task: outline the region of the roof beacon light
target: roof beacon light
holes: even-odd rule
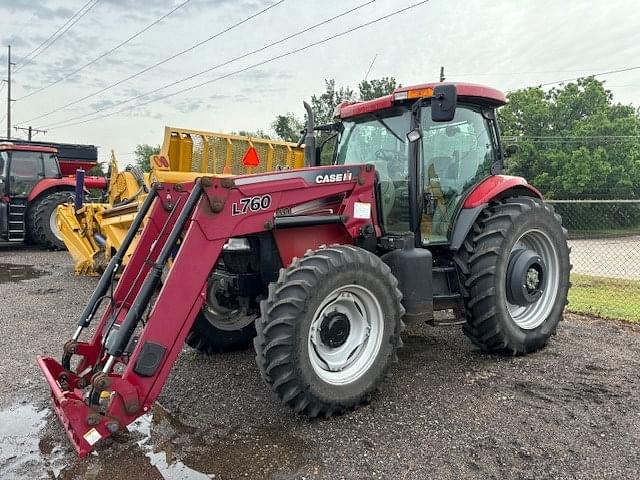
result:
[[[395,93],[393,97],[394,101],[399,101],[429,97],[433,95],[433,87],[427,87],[425,88],[421,88],[404,91]]]

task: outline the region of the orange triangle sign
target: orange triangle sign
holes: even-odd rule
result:
[[[258,166],[260,163],[260,159],[256,150],[255,147],[250,147],[246,152],[242,160],[242,161],[245,166],[252,167]]]

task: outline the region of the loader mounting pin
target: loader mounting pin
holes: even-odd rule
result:
[[[111,381],[107,374],[101,372],[95,375],[92,381],[93,387],[98,391],[103,391],[109,388]]]
[[[87,415],[86,419],[86,423],[91,426],[93,426],[97,425],[101,422],[102,418],[102,415],[97,412],[92,412]]]
[[[221,182],[220,183],[223,188],[230,189],[235,187],[235,181],[231,178],[225,177],[227,178],[222,178]]]

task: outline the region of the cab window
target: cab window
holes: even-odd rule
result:
[[[451,122],[443,123],[431,122],[430,106],[424,107],[421,111],[424,190],[430,201],[426,206],[421,223],[421,235],[424,243],[445,243],[448,239],[448,231],[456,211],[465,193],[481,179],[489,175],[496,156],[489,123],[483,116],[480,108],[462,105],[458,105],[454,118]]]
[[[394,114],[383,116],[372,115],[356,121],[344,121],[344,127],[337,149],[336,164],[373,164],[378,176],[381,194],[381,215],[384,229],[388,232],[405,232],[409,230],[408,183],[408,165],[409,143],[405,137],[410,123],[410,111],[403,109]]]
[[[45,178],[60,178],[60,172],[56,155],[45,153],[41,155],[43,155],[44,169],[44,174]]]

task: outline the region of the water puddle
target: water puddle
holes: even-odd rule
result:
[[[7,283],[11,283],[37,278],[47,274],[45,271],[37,269],[32,265],[0,263],[0,284]]]
[[[39,471],[40,455],[40,433],[47,421],[48,412],[46,409],[38,410],[32,405],[26,404],[22,405],[16,405],[4,410],[0,410],[0,473],[3,478],[38,478],[30,472]]]
[[[306,464],[305,454],[308,450],[306,443],[301,439],[289,433],[279,425],[244,426],[236,429],[219,425],[191,425],[184,423],[156,404],[152,414],[141,417],[128,427],[132,433],[136,432],[144,436],[137,443],[151,463],[167,480],[227,478],[269,478],[278,473],[293,473]]]
[[[165,480],[256,479],[277,477],[289,478],[296,475],[307,463],[309,449],[305,441],[293,435],[280,425],[262,425],[258,426],[240,425],[236,427],[208,422],[199,422],[193,418],[179,419],[157,404],[150,413],[136,420],[124,431],[98,445],[97,449],[84,459],[79,459],[67,439],[55,415],[47,408],[39,409],[29,404],[19,404],[0,411],[0,478],[23,479],[68,479],[137,478]]]

